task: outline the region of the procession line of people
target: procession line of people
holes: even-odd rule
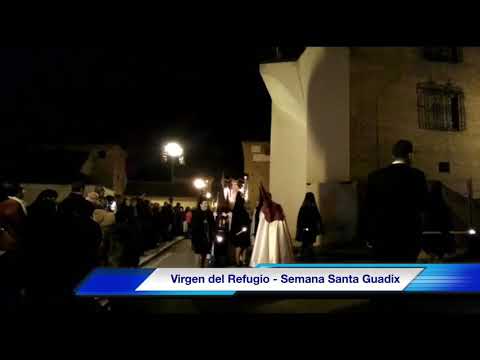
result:
[[[105,189],[101,186],[95,187],[95,191],[85,194],[85,185],[81,182],[73,182],[70,194],[59,203],[56,190],[46,189],[40,193],[32,204],[28,205],[24,202],[24,189],[19,183],[2,178],[0,182],[0,301],[3,308],[17,308],[24,305],[28,308],[37,306],[63,308],[69,309],[78,306],[95,307],[94,303],[80,300],[74,297],[74,288],[97,266],[122,267],[137,267],[141,255],[147,250],[155,248],[162,242],[187,233],[192,216],[189,207],[185,212],[179,203],[173,208],[171,201],[162,207],[147,200],[143,196],[131,198],[120,196],[105,196]]]
[[[442,194],[442,186],[440,182],[434,182],[429,192],[424,172],[412,167],[413,144],[406,140],[399,140],[392,149],[393,162],[388,166],[373,172],[368,177],[366,200],[366,217],[361,219],[361,227],[367,230],[362,232],[371,250],[375,262],[416,262],[421,250],[440,258],[455,251],[455,238],[449,233],[452,228],[452,213]],[[199,266],[204,266],[208,253],[214,255],[215,248],[221,246],[215,241],[225,237],[225,241],[235,248],[233,265],[242,266],[247,263],[248,250],[252,249],[249,265],[254,266],[265,263],[289,263],[295,261],[293,243],[282,206],[272,200],[272,195],[260,185],[260,197],[251,219],[245,208],[245,202],[240,192],[236,194],[233,208],[221,210],[219,214],[215,214],[210,211],[206,199],[201,199],[193,214],[193,227],[192,242],[194,250],[199,256]],[[313,246],[318,236],[325,236],[326,230],[313,193],[307,192],[298,213],[295,240],[301,243],[300,257],[304,260],[314,260]],[[438,233],[425,235],[423,231],[433,231]],[[226,231],[223,222],[229,223]],[[250,228],[250,240],[248,234],[246,228]]]

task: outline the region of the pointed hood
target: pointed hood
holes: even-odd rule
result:
[[[262,211],[267,222],[277,221],[281,221],[285,220],[285,216],[282,208],[279,204],[275,203],[272,199],[271,193],[267,192],[262,183],[260,185],[260,197],[263,202]]]

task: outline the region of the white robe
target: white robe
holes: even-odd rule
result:
[[[259,264],[269,264],[290,263],[294,263],[293,247],[288,227],[285,220],[281,221],[277,220],[271,222],[267,222],[262,211],[259,217],[259,223],[249,266],[254,267]]]

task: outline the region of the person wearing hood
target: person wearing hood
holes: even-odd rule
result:
[[[254,267],[259,264],[267,264],[290,263],[294,262],[293,246],[283,209],[280,204],[274,202],[270,193],[266,191],[262,184],[260,186],[260,192],[263,205],[259,217],[259,222],[254,245],[250,262],[250,266]]]
[[[297,225],[296,240],[302,243],[302,256],[308,258],[313,256],[313,245],[316,240],[316,236],[324,234],[323,223],[319,210],[316,203],[314,194],[311,192],[307,192],[303,203],[299,211],[297,219]]]

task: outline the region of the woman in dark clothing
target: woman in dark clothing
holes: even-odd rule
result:
[[[250,219],[249,215],[244,206],[245,202],[243,198],[239,192],[236,197],[235,205],[232,211],[232,222],[230,231],[231,235],[232,243],[235,248],[235,258],[236,264],[238,267],[246,264],[245,257],[246,250],[250,245],[250,240],[248,231],[250,223]]]
[[[212,213],[208,206],[208,200],[201,198],[197,204],[197,208],[193,211],[192,218],[192,244],[193,250],[198,256],[199,267],[205,267],[206,256],[210,251],[215,232],[215,221]]]
[[[428,253],[436,256],[441,259],[445,254],[455,251],[455,241],[454,237],[450,232],[453,228],[451,211],[444,199],[442,193],[442,186],[440,182],[434,182],[431,187],[430,196],[424,218],[424,225],[423,227],[425,232],[440,232],[436,234],[423,234],[423,249]]]
[[[300,208],[297,220],[297,225],[296,240],[302,242],[302,256],[311,256],[313,253],[313,245],[316,239],[319,234],[324,234],[323,223],[316,203],[314,194],[311,192],[307,192],[302,207]]]

